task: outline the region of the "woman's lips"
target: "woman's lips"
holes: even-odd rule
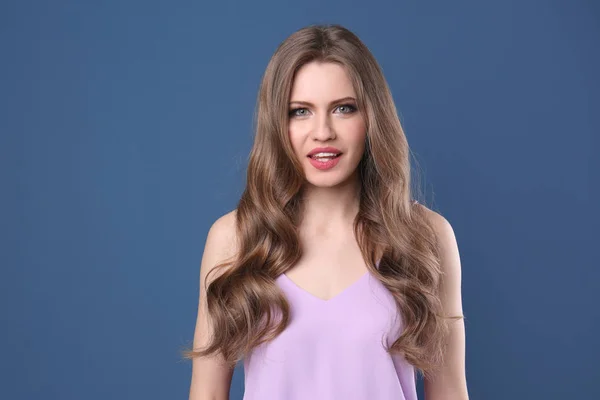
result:
[[[339,154],[339,155],[333,158],[328,159],[324,161],[320,161],[319,159],[308,157],[311,164],[316,168],[320,170],[327,170],[332,168],[335,167],[338,163],[340,159],[343,154]]]

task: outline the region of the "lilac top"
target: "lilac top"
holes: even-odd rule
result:
[[[323,300],[302,289],[283,273],[275,280],[290,302],[291,317],[289,326],[274,340],[256,347],[244,361],[245,390],[243,400],[331,400],[335,399],[354,400],[417,400],[414,368],[400,355],[390,355],[383,347],[384,337],[390,346],[401,332],[402,322],[391,294],[370,272],[366,272],[361,278],[332,299]]]

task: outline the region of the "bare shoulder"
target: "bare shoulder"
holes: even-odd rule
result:
[[[444,307],[448,315],[462,315],[461,284],[462,276],[460,255],[457,242],[453,228],[448,220],[440,214],[422,205],[418,205],[424,208],[424,212],[431,224],[436,234],[440,253],[441,266],[443,273],[442,295]]]
[[[453,227],[450,223],[444,216],[437,212],[428,208],[424,205],[419,203],[414,206],[420,207],[427,219],[430,223],[434,230],[440,244],[443,248],[447,248],[456,245],[456,239]]]
[[[436,379],[424,379],[424,392],[426,398],[439,398],[468,399],[465,371],[465,326],[462,302],[462,281],[461,262],[457,242],[453,228],[448,220],[442,215],[419,204],[432,227],[436,235],[440,252],[440,265],[442,272],[442,277],[440,283],[440,298],[444,314],[452,320],[449,326],[448,334],[445,339],[444,362],[440,369]]]
[[[208,232],[205,245],[201,269],[203,278],[217,265],[223,262],[231,260],[236,255],[238,245],[236,227],[236,216],[237,210],[234,209],[218,218],[212,224]]]
[[[210,227],[207,240],[209,239],[225,247],[229,247],[234,248],[237,242],[236,237],[236,218],[237,210],[235,209],[218,218]]]
[[[195,326],[193,348],[202,348],[209,343],[210,339],[213,334],[212,321],[207,308],[207,286],[216,277],[224,271],[215,267],[219,265],[227,266],[224,262],[229,261],[235,252],[236,214],[235,210],[220,217],[213,222],[208,232],[203,252],[200,270],[200,283],[198,312]],[[234,367],[225,362],[221,352],[209,356],[197,357],[193,358],[192,377],[189,399],[224,399],[228,397]]]

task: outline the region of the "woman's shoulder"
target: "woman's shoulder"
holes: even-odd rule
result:
[[[443,251],[452,253],[457,251],[457,241],[453,227],[445,216],[440,213],[429,208],[424,205],[415,202],[414,206],[418,207],[431,226]]]
[[[237,208],[219,217],[213,222],[210,228],[209,232],[213,232],[214,235],[218,235],[219,237],[226,236],[230,236],[234,233],[235,229],[236,220],[237,214]]]
[[[237,249],[237,232],[236,227],[237,209],[235,209],[217,218],[212,224],[208,233],[207,242],[210,241],[212,246],[218,248],[222,258],[231,258]]]
[[[414,200],[413,205],[427,220],[436,231],[437,233],[442,232],[450,227],[449,221],[440,213],[429,208],[425,205]]]
[[[233,261],[237,253],[238,245],[236,227],[236,209],[217,218],[210,227],[207,235],[205,244],[201,270],[204,279],[216,266]],[[217,276],[225,270],[221,269],[215,276]]]

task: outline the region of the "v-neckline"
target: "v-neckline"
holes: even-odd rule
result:
[[[324,299],[313,294],[301,287],[294,281],[285,274],[286,273],[281,274],[282,278],[292,286],[296,290],[302,294],[322,303],[328,304],[345,295],[359,285],[360,283],[368,278],[370,274],[369,270],[368,270],[359,277],[359,278],[329,299]]]

